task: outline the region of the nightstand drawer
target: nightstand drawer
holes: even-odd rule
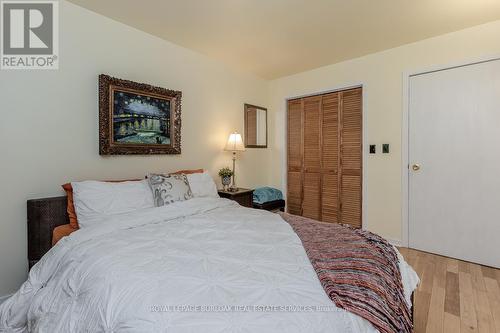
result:
[[[233,192],[220,190],[219,189],[218,193],[220,197],[229,199],[238,202],[241,206],[252,208],[253,204],[253,191],[254,190],[250,189],[239,188],[238,191]]]

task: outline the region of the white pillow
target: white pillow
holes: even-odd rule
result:
[[[213,179],[207,171],[202,172],[204,173],[195,173],[186,175],[193,195],[195,197],[219,197],[216,185]]]
[[[139,181],[111,182],[90,181],[72,182],[74,205],[78,221],[80,227],[89,227],[88,222],[97,217],[106,216],[130,212],[136,210],[154,207],[153,195],[147,180]]]

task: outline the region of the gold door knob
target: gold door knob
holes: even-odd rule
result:
[[[413,164],[412,167],[413,171],[417,171],[420,170],[420,165],[418,164]]]

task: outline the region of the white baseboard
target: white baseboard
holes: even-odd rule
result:
[[[401,240],[392,239],[386,238],[387,241],[392,245],[398,247],[400,247],[402,243]]]
[[[1,304],[7,299],[13,295],[14,294],[10,294],[8,295],[0,296],[0,304]]]

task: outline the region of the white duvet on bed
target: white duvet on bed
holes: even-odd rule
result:
[[[266,211],[244,208],[232,201],[215,198],[197,198],[162,207],[145,209],[130,213],[108,217],[59,241],[30,272],[29,277],[17,293],[0,305],[0,332],[198,332],[202,333],[215,332],[376,332],[375,328],[362,318],[335,307],[322,288],[298,237],[280,216]],[[400,263],[406,295],[408,299],[419,278],[400,256]],[[225,308],[209,308],[213,305],[229,307]]]

